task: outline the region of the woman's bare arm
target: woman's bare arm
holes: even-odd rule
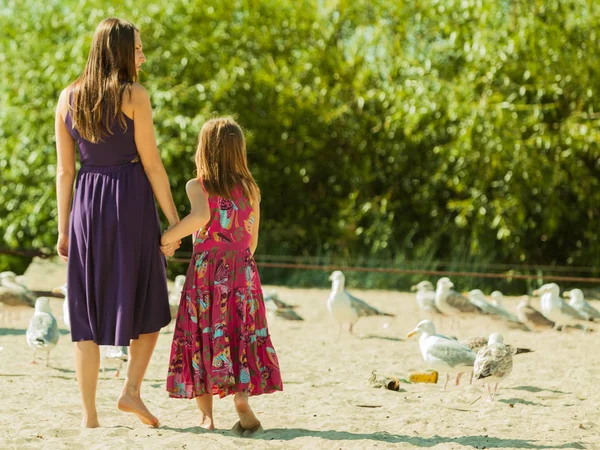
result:
[[[136,83],[132,87],[131,101],[133,108],[134,131],[135,141],[141,161],[150,183],[155,197],[161,209],[171,226],[175,224],[179,221],[177,210],[174,203],[166,171],[159,154],[155,138],[152,114],[152,109],[149,95],[144,87]]]
[[[76,170],[75,167],[75,142],[68,130],[65,121],[68,108],[68,91],[66,89],[61,92],[56,110],[55,119],[55,132],[57,155],[57,168],[56,183],[58,214],[58,223],[59,243],[58,247],[59,255],[65,259],[67,255],[65,244],[66,241],[68,247],[69,222],[74,183]]]

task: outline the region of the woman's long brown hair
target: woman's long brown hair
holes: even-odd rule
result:
[[[105,136],[112,134],[111,128],[118,116],[122,129],[126,129],[127,125],[121,109],[123,94],[127,89],[131,95],[131,84],[138,80],[135,65],[135,37],[136,27],[129,22],[115,18],[107,18],[102,21],[96,29],[87,62],[82,76],[74,83],[72,111],[73,125],[82,137],[91,142],[97,143]]]
[[[206,190],[210,194],[233,200],[233,192],[236,186],[241,186],[245,196],[251,201],[260,201],[260,191],[247,165],[246,143],[242,129],[232,118],[216,118],[208,121],[203,125],[199,135],[199,141],[195,158],[198,176],[202,181]]]

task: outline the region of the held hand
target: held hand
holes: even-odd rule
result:
[[[59,235],[57,245],[57,252],[59,256],[62,260],[66,262],[68,259],[68,235],[61,233],[59,233]]]

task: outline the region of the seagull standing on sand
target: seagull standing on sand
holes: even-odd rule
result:
[[[499,291],[493,291],[490,296],[491,296],[491,302],[498,310],[502,311],[502,315],[508,320],[513,322],[522,323],[517,316],[508,311],[504,305],[504,295]]]
[[[57,322],[50,310],[48,297],[39,297],[35,303],[35,311],[26,332],[26,338],[28,345],[34,349],[34,353],[32,363],[35,363],[35,356],[38,349],[42,349],[46,351],[47,355],[46,362],[47,367],[49,364],[49,352],[54,348],[58,341],[59,337],[59,332]]]
[[[572,289],[571,291],[567,291],[562,294],[566,297],[570,297],[569,305],[579,312],[583,316],[588,320],[592,321],[600,319],[600,312],[592,306],[584,299],[584,295],[581,289]]]
[[[559,295],[560,290],[558,285],[554,283],[548,283],[533,292],[533,295],[541,295],[541,310],[545,317],[555,323],[554,328],[555,329],[561,326],[563,330],[569,325],[577,325],[586,320],[584,316],[564,301]]]
[[[295,311],[296,305],[291,305],[281,300],[277,292],[273,291],[268,293],[264,295],[264,301],[266,310],[273,316],[277,316],[291,321],[303,321],[304,319]]]
[[[475,305],[467,298],[452,289],[455,285],[446,277],[438,279],[435,297],[435,302],[436,306],[443,314],[450,315],[455,315],[466,312],[471,313],[478,313],[482,312],[481,308]]]
[[[474,378],[483,380],[487,385],[487,390],[491,400],[494,401],[499,382],[506,378],[512,372],[513,362],[513,356],[516,352],[516,348],[504,344],[502,335],[498,333],[494,333],[490,335],[489,340],[486,346],[479,350],[476,357],[474,365]],[[493,393],[490,391],[492,383],[495,383]]]
[[[104,378],[106,378],[106,363],[117,363],[117,368],[116,372],[114,376],[119,377],[123,364],[128,362],[128,347],[124,346],[113,346],[102,345],[100,348],[100,353],[101,365],[103,373]]]
[[[0,301],[8,305],[18,306],[23,305],[34,306],[36,301],[35,295],[24,285],[18,281],[20,277],[18,277],[14,272],[6,271],[0,273]]]
[[[519,303],[517,307],[517,315],[520,322],[533,324],[535,327],[546,328],[552,328],[556,325],[554,322],[548,319],[539,311],[530,305],[531,298],[527,295],[521,297],[521,301]]]
[[[337,320],[340,325],[340,331],[343,324],[348,324],[350,334],[353,330],[353,327],[360,317],[371,316],[381,316],[396,317],[392,314],[382,312],[350,294],[344,289],[345,281],[345,275],[340,271],[334,271],[329,278],[332,282],[332,286],[327,305],[330,315]]]
[[[425,280],[418,283],[417,285],[411,286],[411,291],[416,291],[416,300],[420,310],[426,313],[431,316],[441,314],[435,303],[435,299],[436,295],[434,285],[429,281]]]
[[[61,286],[53,289],[52,292],[57,294],[60,293],[64,295],[63,308],[63,322],[66,328],[70,331],[70,317],[68,303],[67,288],[67,284],[64,284]]]
[[[185,284],[186,279],[186,275],[179,275],[175,277],[173,289],[169,293],[168,300],[170,309],[171,317],[171,323],[176,320],[180,304],[181,296],[182,291]]]
[[[458,341],[436,333],[435,327],[431,321],[424,320],[419,323],[415,329],[408,334],[409,338],[416,334],[420,333],[419,344],[422,356],[428,368],[446,372],[446,380],[443,389],[445,390],[448,384],[450,378],[450,374],[457,374],[456,383],[458,385],[462,373],[472,370],[476,355],[472,350],[458,342]]]

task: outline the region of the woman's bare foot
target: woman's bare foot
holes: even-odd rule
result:
[[[236,393],[234,397],[234,403],[236,411],[240,419],[240,421],[235,424],[232,430],[236,435],[246,437],[251,437],[253,434],[262,430],[261,424],[254,414],[249,404],[247,394]]]
[[[124,389],[118,401],[117,407],[122,411],[136,414],[141,421],[145,424],[154,427],[160,426],[159,420],[149,412],[140,397],[139,392],[135,392],[132,390]]]
[[[84,416],[82,419],[81,423],[81,427],[88,428],[95,428],[100,427],[97,416],[89,416],[91,417]]]

